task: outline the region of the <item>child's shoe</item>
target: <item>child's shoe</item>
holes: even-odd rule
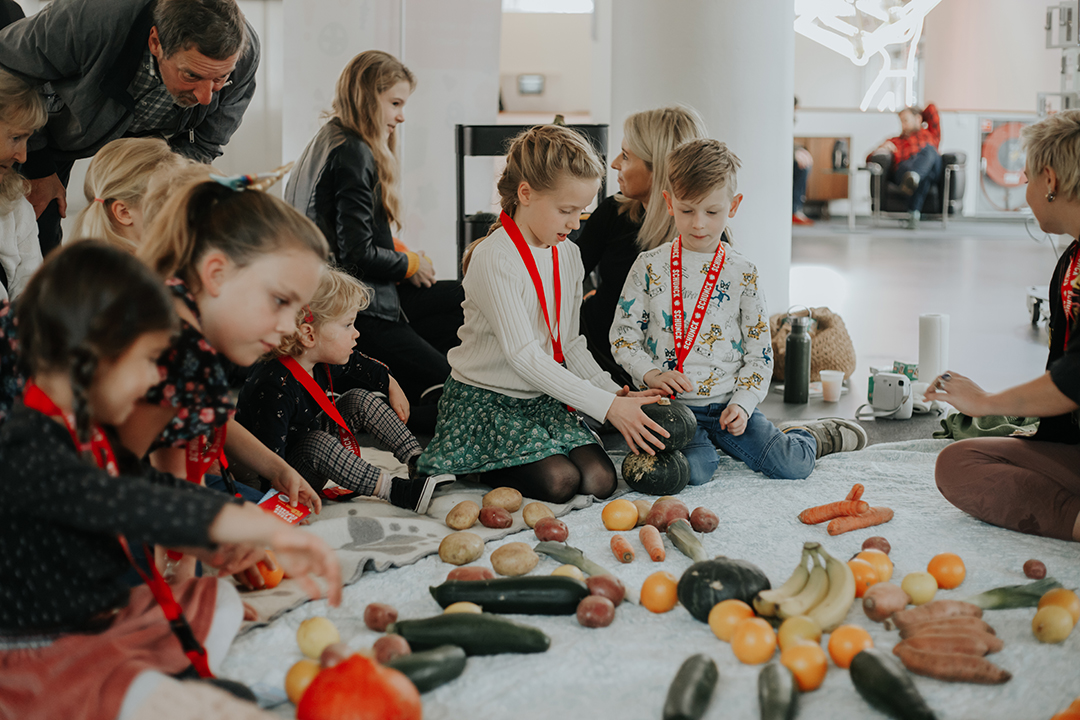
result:
[[[778,424],[777,428],[785,433],[794,429],[799,429],[807,431],[815,438],[817,445],[816,456],[817,460],[828,454],[861,450],[867,445],[868,439],[865,430],[855,421],[838,418],[827,418],[818,420],[800,421],[789,421]]]
[[[428,508],[433,494],[438,486],[454,482],[456,478],[450,473],[430,476],[422,476],[415,478],[393,478],[390,493],[390,501],[394,506],[409,510],[419,514],[425,514]]]

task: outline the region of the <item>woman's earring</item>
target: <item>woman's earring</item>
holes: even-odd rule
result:
[[[1047,202],[1053,202],[1056,196],[1054,192],[1052,191],[1047,193],[1046,198]]]

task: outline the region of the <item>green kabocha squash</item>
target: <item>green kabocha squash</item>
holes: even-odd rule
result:
[[[697,421],[691,410],[684,404],[672,401],[666,398],[661,398],[656,402],[642,406],[642,411],[651,419],[663,428],[671,435],[667,438],[658,436],[665,446],[665,451],[682,450],[690,443],[697,429]]]
[[[716,558],[695,563],[684,572],[677,585],[677,594],[680,602],[698,621],[707,622],[709,613],[716,604],[728,599],[738,599],[750,605],[758,592],[772,588],[769,579],[758,567],[746,561],[721,556]]]
[[[688,459],[679,451],[663,451],[651,456],[644,452],[637,454],[628,454],[623,462],[622,469],[623,478],[632,490],[646,494],[659,496],[679,494],[689,482],[690,470]]]

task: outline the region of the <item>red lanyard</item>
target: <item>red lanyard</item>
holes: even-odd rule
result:
[[[334,404],[310,374],[305,371],[294,358],[287,356],[280,356],[279,360],[290,372],[295,379],[299,382],[317,402],[321,408],[339,427],[339,437],[344,447],[351,451],[357,457],[361,457],[360,447],[353,434]],[[331,380],[331,392],[333,392]]]
[[[200,435],[188,441],[185,447],[186,478],[189,482],[200,484],[206,471],[215,460],[220,460],[223,467],[227,468],[227,462],[222,451],[226,437],[226,426],[222,426],[214,430],[210,444],[204,448],[205,436]]]
[[[1071,328],[1076,319],[1073,314],[1074,298],[1074,293],[1080,273],[1080,246],[1074,250],[1072,259],[1062,281],[1061,292],[1062,303],[1066,317],[1065,330],[1065,346],[1068,346]]]
[[[561,343],[560,319],[561,287],[557,246],[552,248],[552,255],[554,282],[553,286],[555,311],[555,323],[553,331],[550,319],[542,280],[539,275],[538,269],[530,248],[517,225],[504,211],[501,215],[501,223],[509,235],[522,259],[534,285],[547,328],[552,342],[553,355],[556,362],[563,364],[564,360]]]
[[[153,560],[153,555],[149,548],[143,547],[153,576],[147,575],[136,563],[125,537],[118,534],[118,540],[132,565],[146,583],[158,603],[161,607],[173,633],[178,639],[184,652],[200,677],[206,678],[214,677],[209,668],[206,652],[195,636],[169,586],[162,576]],[[23,400],[25,406],[51,417],[60,417],[72,438],[74,444],[80,453],[90,452],[97,466],[113,477],[117,477],[119,472],[114,453],[106,436],[96,424],[92,426],[90,442],[85,444],[79,441],[71,414],[63,412],[31,379],[27,384]]]
[[[676,354],[676,368],[679,372],[683,371],[684,362],[695,342],[703,321],[705,313],[726,258],[726,253],[721,240],[716,249],[692,315],[689,327],[684,327],[684,314],[682,292],[681,235],[672,242],[670,263],[673,329]]]

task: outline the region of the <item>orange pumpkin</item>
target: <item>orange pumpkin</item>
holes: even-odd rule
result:
[[[401,672],[380,665],[373,660],[361,655],[354,655],[346,661],[320,672],[307,688],[297,708],[297,720],[421,720],[422,710],[420,695],[413,683]]]

